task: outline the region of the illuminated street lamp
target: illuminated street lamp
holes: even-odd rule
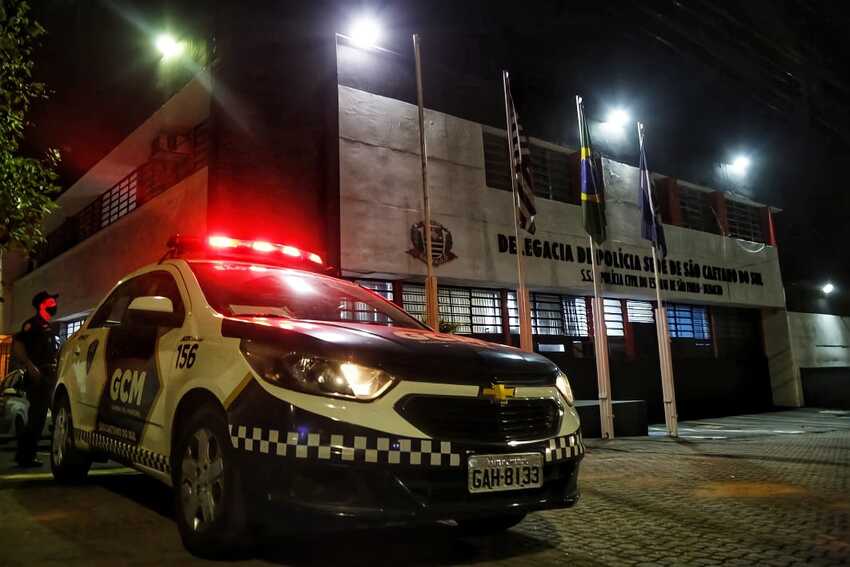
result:
[[[630,122],[630,115],[625,109],[619,108],[615,108],[609,112],[606,122],[609,125],[614,128],[621,129],[625,127]]]
[[[736,157],[731,164],[728,165],[728,170],[733,174],[738,177],[742,177],[746,176],[748,170],[751,164],[751,160],[746,156],[741,155]]]
[[[183,42],[179,41],[169,34],[165,33],[158,35],[155,41],[155,46],[160,53],[164,61],[171,60],[180,56],[184,52],[185,46]]]
[[[831,282],[827,282],[821,289],[824,295],[829,295],[835,291],[835,287]]]
[[[363,48],[372,48],[377,46],[381,38],[381,29],[379,23],[373,17],[363,16],[354,21],[351,26],[349,32],[349,36],[352,42],[357,46]]]

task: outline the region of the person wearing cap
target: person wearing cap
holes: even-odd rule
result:
[[[44,427],[52,388],[55,382],[57,356],[59,348],[59,341],[49,322],[57,312],[57,302],[58,294],[52,294],[42,290],[33,297],[32,304],[36,311],[36,315],[24,322],[21,329],[13,338],[13,353],[17,362],[27,373],[26,385],[29,408],[26,426],[18,438],[16,460],[20,467],[40,466],[42,464],[36,457],[37,445]]]

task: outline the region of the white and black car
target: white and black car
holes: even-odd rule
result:
[[[176,520],[185,544],[193,553],[213,554],[241,544],[248,528],[259,524],[284,529],[449,521],[479,532],[507,529],[532,511],[573,506],[578,499],[577,474],[584,450],[568,378],[548,359],[513,348],[430,330],[396,305],[351,282],[327,276],[321,258],[291,246],[213,236],[206,239],[172,238],[167,257],[124,278],[61,350],[58,383],[53,402],[54,428],[51,461],[54,478],[66,482],[82,480],[93,459],[110,458],[130,465],[176,488]]]
[[[0,441],[17,438],[22,432],[28,422],[30,405],[25,388],[25,372],[19,368],[10,372],[0,380]],[[50,424],[50,416],[49,411],[45,424],[44,435],[48,435]]]

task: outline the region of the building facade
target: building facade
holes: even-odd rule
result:
[[[322,253],[342,276],[357,281],[421,317],[424,311],[423,217],[416,107],[410,101],[410,80],[365,80],[358,73],[378,64],[385,76],[393,76],[393,66],[335,39],[331,58],[324,43],[311,62],[325,72],[306,86],[280,80],[242,88],[249,72],[238,67],[241,46],[235,32],[211,73],[197,76],[59,198],[60,209],[47,221],[48,245],[35,260],[11,259],[5,281],[13,282],[2,325],[8,333],[29,316],[30,297],[41,288],[60,293],[61,332],[71,334],[120,276],[160,257],[171,234],[203,234],[211,231],[290,242]],[[535,350],[553,359],[570,374],[578,398],[597,398],[591,315],[592,280],[588,243],[582,228],[578,186],[578,157],[574,149],[532,138],[531,154],[537,197],[537,232],[533,238],[515,237],[504,130],[481,122],[474,110],[465,117],[432,107],[426,113],[436,274],[439,278],[440,316],[457,333],[517,345],[516,254],[523,254],[531,296]],[[661,288],[670,323],[679,411],[682,418],[727,414],[803,404],[802,385],[786,346],[792,343],[770,207],[661,175],[655,176],[670,254],[661,264]],[[646,400],[650,420],[662,419],[660,376],[653,310],[655,293],[649,244],[640,238],[637,168],[603,158],[609,236],[599,253],[615,400]],[[275,40],[271,68],[283,70],[295,47]],[[300,147],[294,154],[281,152],[278,140],[285,148]]]

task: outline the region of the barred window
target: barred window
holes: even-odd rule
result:
[[[565,296],[563,298],[564,312],[566,320],[566,327],[568,336],[581,337],[585,337],[589,336],[588,316],[585,298],[579,297]]]
[[[607,335],[610,336],[620,337],[624,336],[624,325],[621,302],[616,299],[604,299],[604,315]]]
[[[388,324],[391,322],[388,316],[378,311],[366,303],[347,300],[344,300],[340,306],[340,319],[345,320],[384,324]],[[374,291],[380,295],[387,299],[392,300],[392,282],[375,280],[356,280],[355,283],[367,289]]]
[[[75,333],[80,330],[86,319],[84,318],[80,318],[67,321],[60,322],[59,335],[60,341],[64,342],[70,338]]]
[[[438,291],[439,313],[441,321],[455,325],[457,334],[497,334],[501,333],[502,318],[501,314],[500,297],[498,290],[471,288],[461,288],[441,287]],[[423,321],[425,320],[425,290],[424,286],[413,284],[405,284],[403,288],[403,296],[404,308],[411,314]]]
[[[554,335],[576,337],[589,337],[588,316],[584,298],[580,297],[537,293],[530,293],[532,333],[542,335]],[[508,308],[510,331],[515,334],[519,334],[519,317],[516,292],[508,291]]]
[[[746,204],[730,200],[726,201],[728,228],[730,236],[754,242],[764,242],[759,208]]]
[[[685,227],[706,232],[719,233],[719,227],[710,203],[710,193],[686,187],[680,187],[679,195],[683,224]]]
[[[671,304],[666,306],[666,310],[668,321],[668,325],[671,338],[681,338],[701,340],[711,340],[711,335],[710,324],[708,315],[708,311],[706,307],[677,304]]]
[[[108,226],[136,208],[137,187],[138,176],[137,172],[134,172],[125,178],[101,196],[101,228]]]
[[[627,315],[629,323],[647,323],[651,324],[655,322],[654,315],[654,309],[653,304],[649,302],[627,300]]]
[[[567,155],[535,144],[530,144],[531,166],[533,178],[535,195],[548,199],[568,202],[570,193],[570,179]]]
[[[570,177],[567,154],[531,142],[529,148],[535,195],[543,198],[565,202],[572,202],[570,194]],[[508,157],[508,143],[505,135],[484,131],[483,138],[486,183],[488,187],[508,191],[512,190]]]
[[[483,140],[485,164],[485,174],[487,187],[508,191],[512,191],[509,166],[507,157],[508,153],[508,143],[505,135],[499,135],[485,131],[483,134]]]
[[[394,301],[393,283],[391,281],[379,280],[369,280],[357,279],[355,283],[380,295],[389,301]]]

